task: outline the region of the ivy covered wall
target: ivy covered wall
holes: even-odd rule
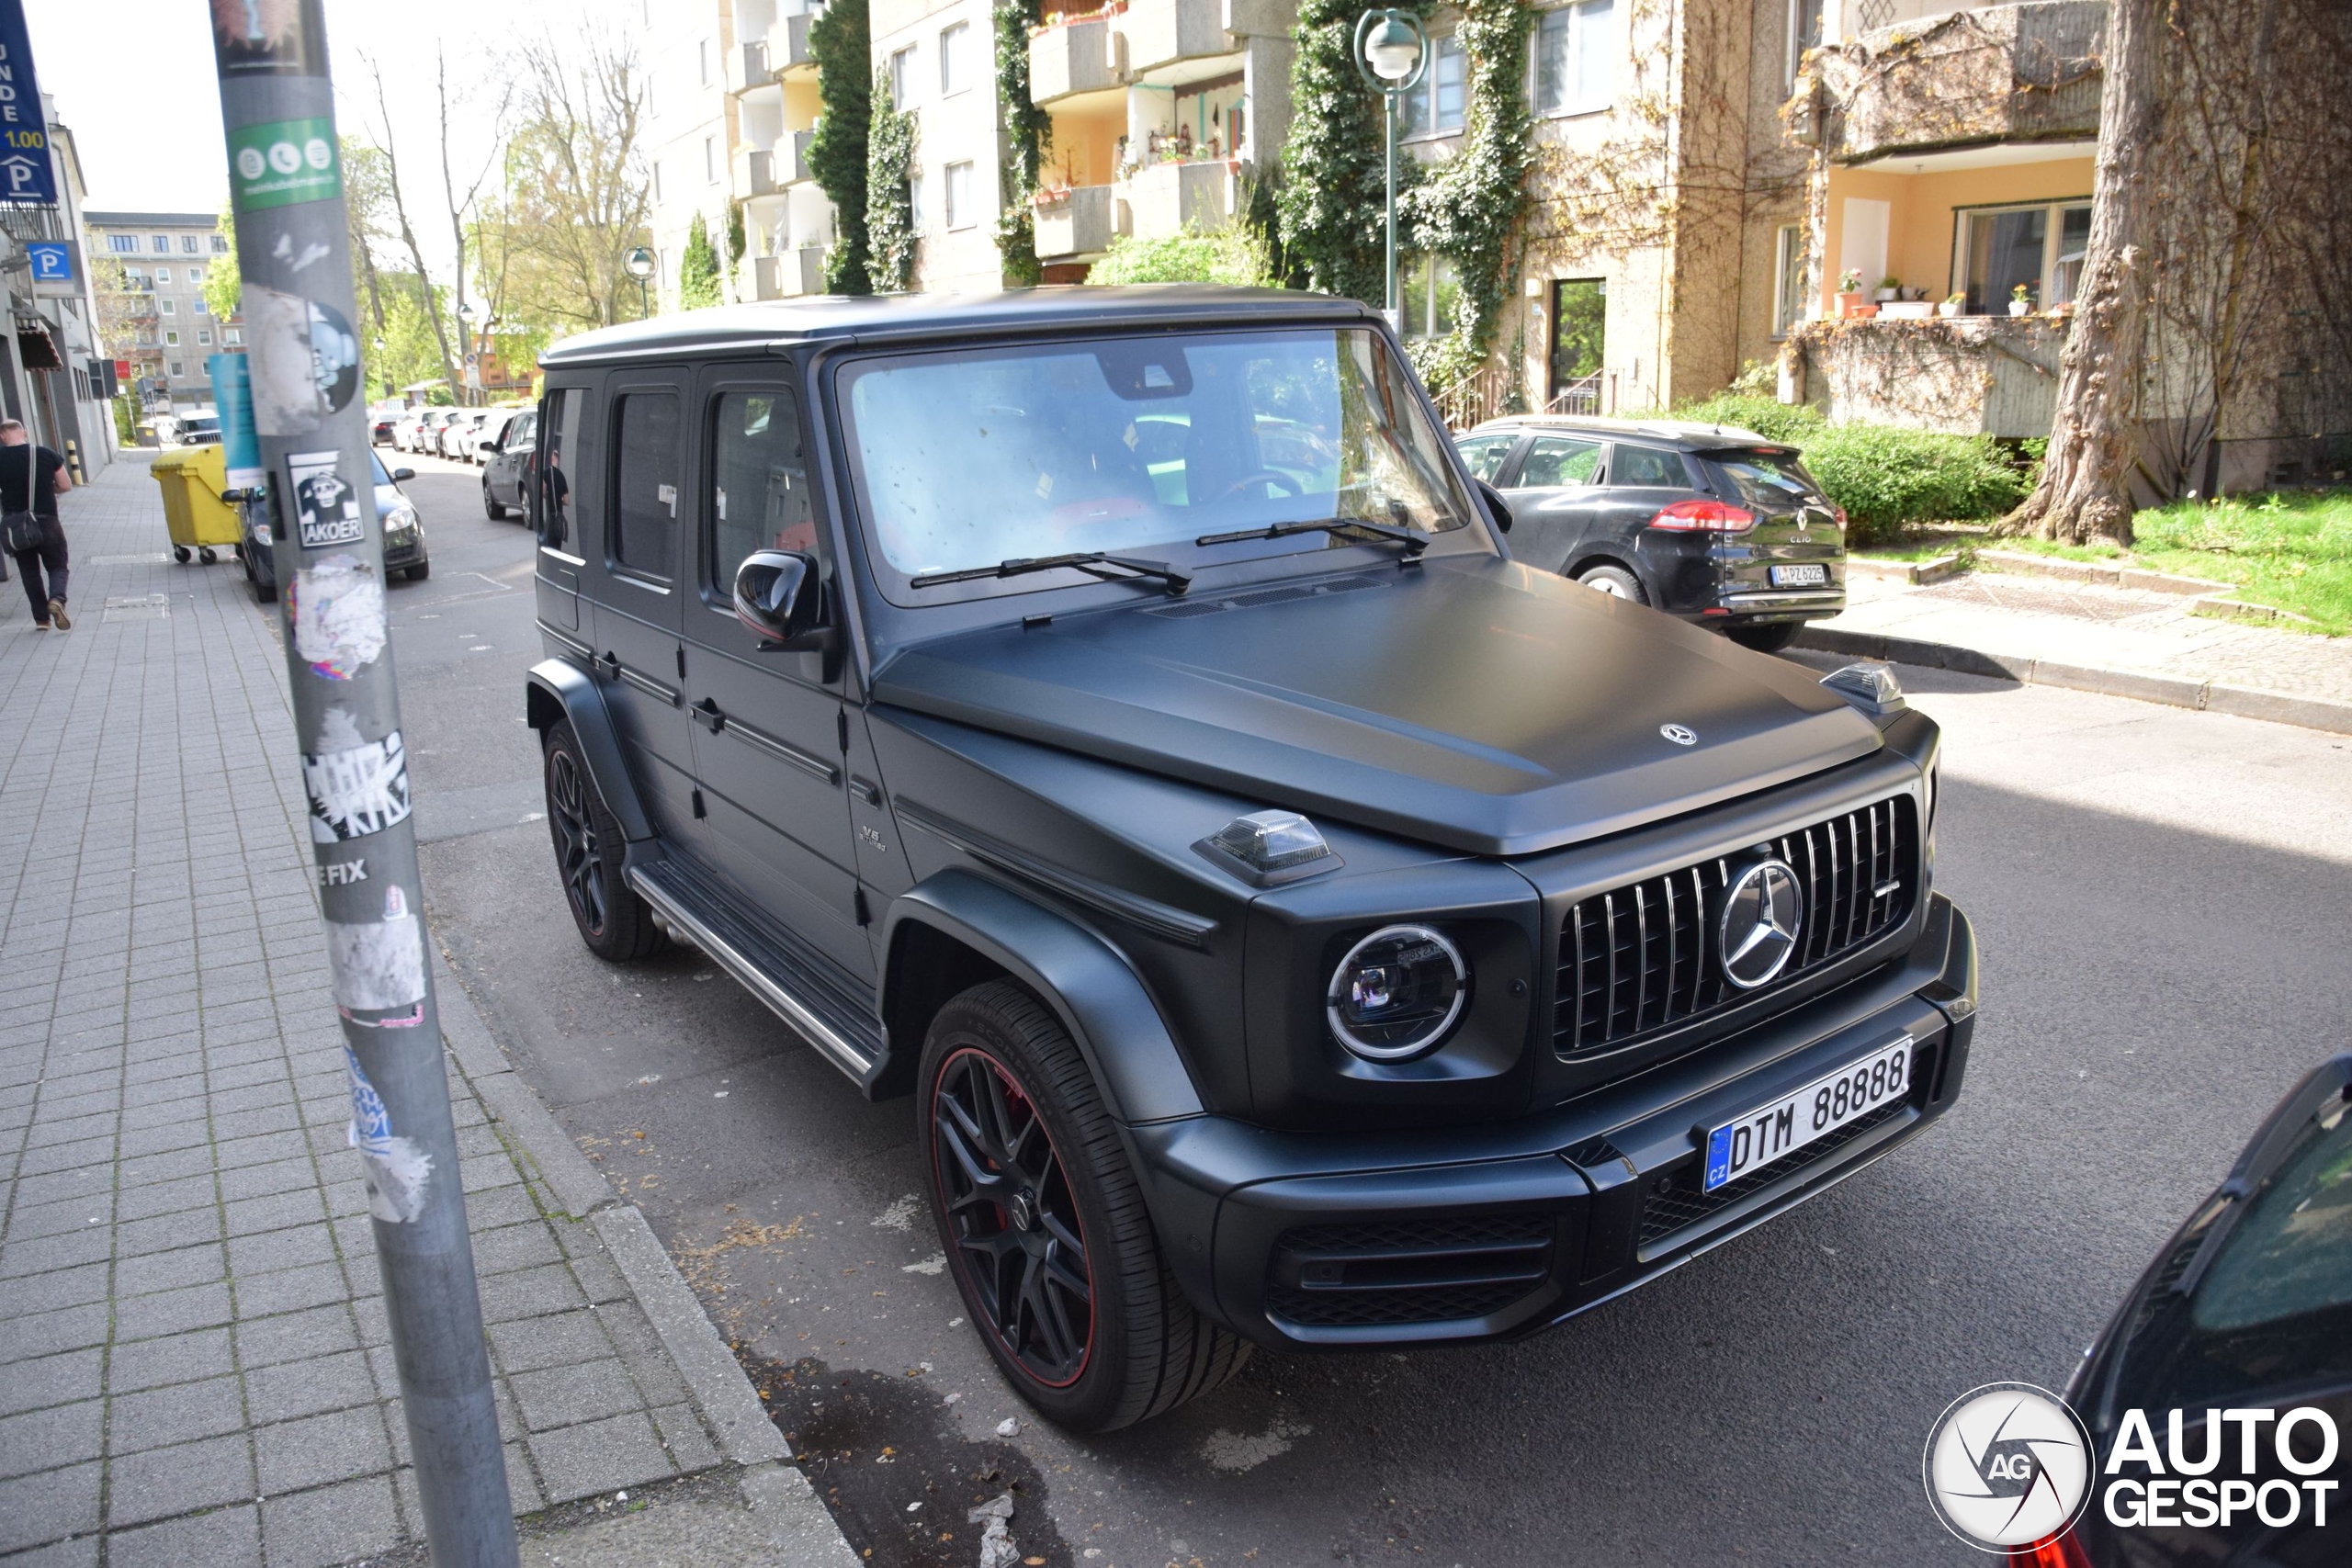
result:
[[[1384,228],[1385,177],[1383,98],[1360,75],[1352,56],[1352,33],[1364,9],[1363,0],[1300,0],[1293,35],[1295,49],[1291,73],[1292,118],[1283,152],[1283,176],[1276,197],[1283,252],[1317,289],[1352,297],[1379,308],[1385,301]],[[1399,185],[1403,191],[1419,166],[1400,152]],[[1426,4],[1401,7],[1427,17]]]
[[[1033,202],[1050,135],[1050,117],[1031,99],[1029,32],[1043,23],[1042,0],[997,0],[993,12],[995,79],[1005,134],[1001,191],[1002,203],[995,233],[1002,263],[1002,279],[1009,286],[1035,286],[1042,279],[1042,265],[1036,252]]]
[[[865,227],[869,249],[868,274],[875,291],[902,291],[912,280],[916,244],[910,184],[914,161],[916,123],[913,114],[893,107],[887,69],[876,69],[870,90]]]

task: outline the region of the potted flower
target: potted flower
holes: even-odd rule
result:
[[[2008,307],[2008,314],[2014,318],[2020,318],[2029,314],[2032,307],[2030,284],[2019,283],[2013,288]]]
[[[1858,268],[1849,268],[1841,275],[1838,287],[1837,299],[1840,316],[1850,317],[1857,315],[1863,301],[1860,290],[1861,275]]]
[[[1883,304],[1901,299],[1901,287],[1898,276],[1889,276],[1882,278],[1873,297],[1875,302]]]
[[[1966,303],[1966,295],[1964,291],[1956,291],[1941,301],[1938,308],[1938,314],[1944,318],[1954,318],[1960,315]]]

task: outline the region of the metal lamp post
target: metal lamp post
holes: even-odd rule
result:
[[[1399,98],[1422,82],[1430,56],[1427,33],[1417,17],[1396,7],[1363,12],[1355,28],[1353,54],[1359,73],[1385,99],[1386,199],[1385,204],[1385,312],[1393,330],[1402,334],[1403,325],[1397,281],[1396,245],[1396,143]]]
[[[624,263],[626,270],[639,282],[640,290],[640,318],[650,318],[650,299],[648,292],[648,280],[655,270],[655,259],[648,247],[634,247],[627,254]]]

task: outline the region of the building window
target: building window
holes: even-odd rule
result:
[[[138,250],[138,242],[136,236],[123,234],[110,234],[107,238],[108,251],[115,254],[136,254]]]
[[[169,254],[171,248],[169,235],[157,234],[153,236],[153,251],[157,254]]]
[[[662,165],[658,160],[652,165],[652,191],[655,201],[659,203],[662,198]]]
[[[199,295],[192,299],[191,305],[193,312],[199,316],[209,315],[208,301]],[[191,282],[198,281],[192,277]]]
[[[234,346],[243,345],[242,329],[235,327],[223,328],[222,341],[225,345]]]
[[[1404,111],[1408,136],[1447,135],[1462,130],[1464,121],[1465,56],[1458,39],[1451,35],[1432,40],[1434,54],[1420,83],[1410,94]]]
[[[972,187],[974,164],[967,161],[946,164],[944,173],[944,227],[951,231],[973,226],[977,220]]]
[[[1805,53],[1823,43],[1824,0],[1790,0],[1786,75],[1789,89],[1792,90]]]
[[[914,47],[910,45],[894,51],[889,57],[888,67],[891,99],[894,107],[903,109],[912,101]]]
[[[225,236],[216,233],[210,237],[210,248],[213,254],[226,254],[230,250],[230,243]]]
[[[166,368],[168,376],[175,378],[180,378],[183,374],[182,362],[175,360],[167,362]]]
[[[175,313],[175,302],[168,298],[158,299],[157,304],[160,315],[170,316]]]
[[[200,254],[202,249],[200,237],[196,235],[183,235],[181,242],[181,249],[184,254]]]
[[[164,267],[158,267],[154,274],[154,282],[159,285],[169,285],[172,281],[173,275],[171,269]]]
[[[710,40],[707,38],[697,41],[697,59],[698,79],[701,85],[708,86],[710,80]]]
[[[970,85],[967,58],[970,29],[967,23],[959,22],[942,30],[939,36],[940,67],[940,90],[943,96],[959,93]]]
[[[925,198],[925,181],[920,174],[910,175],[909,181],[910,212],[912,231],[919,236],[928,231]]]
[[[1802,317],[1803,231],[1799,225],[1783,225],[1777,231],[1775,289],[1770,334],[1774,340],[1782,339]]]
[[[197,333],[198,345],[210,346],[212,343],[212,332],[208,329],[201,329]]]
[[[1614,55],[1614,0],[1583,0],[1543,13],[1535,39],[1532,100],[1536,113],[1552,117],[1579,114],[1608,108],[1612,96]]]
[[[165,344],[170,346],[179,346],[181,342],[180,333],[175,330],[164,333]]]
[[[2079,288],[2089,240],[2091,208],[2087,201],[1963,211],[1957,225],[1960,248],[1954,269],[1967,299],[1963,310],[1970,314],[2005,313],[2017,288],[2024,286],[2029,301],[2039,310],[2073,301]]]
[[[1408,338],[1439,336],[1452,330],[1456,301],[1460,292],[1456,265],[1451,257],[1421,253],[1400,258],[1398,289],[1404,333]]]
[[[718,178],[718,166],[716,161],[716,140],[714,136],[706,136],[703,145],[703,158],[707,183],[716,183]]]

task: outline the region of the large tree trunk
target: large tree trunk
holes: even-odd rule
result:
[[[2148,164],[2161,124],[2154,61],[2162,0],[2110,0],[2091,229],[2083,280],[2061,366],[2055,420],[2040,480],[2032,493],[1995,531],[2075,543],[2103,536],[2128,546],[2133,535],[2130,478],[2135,463],[2147,265],[2144,247],[2151,192]]]

